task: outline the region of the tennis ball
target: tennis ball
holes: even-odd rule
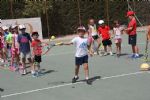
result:
[[[55,38],[55,36],[51,36],[51,39],[54,40]]]
[[[141,63],[140,70],[142,71],[146,71],[150,70],[150,68],[149,64],[145,63],[143,63],[142,65]]]

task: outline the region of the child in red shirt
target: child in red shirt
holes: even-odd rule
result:
[[[109,30],[110,30],[109,26],[105,25],[103,20],[99,20],[99,22],[98,22],[100,26],[99,25],[98,31],[100,35],[102,38],[102,42],[104,47],[104,51],[105,51],[104,55],[107,55],[107,46],[109,50],[109,54],[112,55],[113,55],[111,46],[112,44],[111,40],[110,39],[110,35]]]
[[[41,74],[40,68],[40,64],[42,60],[41,57],[42,53],[42,49],[41,42],[38,38],[39,35],[38,32],[33,32],[32,35],[33,40],[31,44],[31,46],[33,50],[32,49],[33,53],[34,56],[33,59],[34,64],[33,62],[33,68],[32,72],[31,72],[33,77],[38,76],[40,74]]]

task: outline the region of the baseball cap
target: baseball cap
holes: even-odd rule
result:
[[[81,26],[77,28],[77,30],[81,30],[86,31],[85,27],[83,26]]]
[[[24,24],[22,24],[20,25],[19,26],[20,31],[22,29],[26,29],[25,25]]]
[[[38,32],[32,32],[32,36],[37,35],[39,35]]]
[[[13,25],[12,24],[11,29],[13,29],[17,27],[17,25]]]
[[[10,28],[6,26],[2,26],[3,31],[4,30],[8,30]]]
[[[104,24],[104,20],[99,20],[98,23],[99,25]]]

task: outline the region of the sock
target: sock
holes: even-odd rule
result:
[[[136,53],[135,55],[138,56],[140,55]]]
[[[78,78],[77,74],[76,76],[75,74],[74,78]]]
[[[90,77],[86,77],[86,80],[90,79],[88,78]]]
[[[35,71],[31,70],[31,74],[35,74]]]

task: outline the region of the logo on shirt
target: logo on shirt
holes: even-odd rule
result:
[[[87,45],[87,44],[88,43],[84,42],[80,44],[79,48],[86,49]]]
[[[25,37],[22,37],[21,40],[22,43],[27,43],[28,41],[29,40]]]

